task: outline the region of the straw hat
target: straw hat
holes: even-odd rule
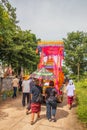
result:
[[[23,76],[24,81],[25,80],[27,80],[31,77],[28,75],[27,75]]]

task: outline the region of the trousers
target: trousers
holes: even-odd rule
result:
[[[52,116],[55,117],[57,107],[56,107],[52,105],[47,101],[46,102],[46,115],[48,119],[51,119]]]
[[[28,93],[23,93],[22,101],[22,105],[25,106],[26,100],[27,97],[27,105],[29,102],[30,98],[30,94]]]

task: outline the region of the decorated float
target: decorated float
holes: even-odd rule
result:
[[[59,91],[61,88],[63,84],[64,80],[64,75],[62,69],[62,65],[64,57],[64,43],[61,41],[48,41],[50,42],[46,41],[41,41],[39,42],[38,43],[38,47],[37,45],[36,53],[39,53],[40,55],[40,61],[38,65],[38,69],[40,69],[44,67],[46,69],[50,72],[52,72],[55,76],[54,80],[56,89]]]

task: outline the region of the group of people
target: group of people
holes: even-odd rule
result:
[[[34,123],[35,113],[37,113],[37,119],[40,119],[41,105],[44,102],[41,102],[37,101],[37,97],[38,98],[41,93],[42,95],[42,88],[40,84],[39,86],[39,81],[38,79],[34,79],[31,77],[24,77],[21,85],[22,87],[22,105],[25,106],[26,104],[26,97],[27,99],[27,105],[26,114],[29,114],[31,111],[31,125],[35,124]],[[54,81],[49,81],[49,88],[46,89],[45,94],[46,111],[46,116],[50,123],[52,120],[52,122],[56,122],[56,118],[55,118],[57,107],[58,101],[58,97],[57,99],[58,94],[57,90],[55,88]],[[67,95],[68,102],[69,108],[70,109],[71,109],[73,100],[75,87],[72,80],[69,80],[69,81],[66,87]],[[13,97],[17,95],[14,94],[16,94],[17,88],[17,84],[19,84],[19,80],[18,82],[17,76],[13,81],[15,80],[16,85],[15,83],[13,89],[14,90]]]
[[[27,97],[27,103],[28,105],[26,113],[27,115],[31,110],[31,125],[34,124],[35,113],[37,113],[37,119],[41,118],[40,117],[41,107],[41,103],[42,105],[43,101],[41,102],[42,101],[37,101],[39,95],[42,94],[42,88],[40,84],[39,86],[39,81],[38,79],[34,79],[34,80],[31,78],[27,79],[24,79],[22,84],[23,88],[23,94],[22,103],[24,107],[25,105],[25,94]],[[52,81],[50,81],[49,84],[49,88],[46,89],[45,93],[46,109],[46,115],[48,120],[51,121],[55,122],[57,120],[55,119],[57,104],[57,92],[54,86],[54,82]],[[27,91],[24,90],[26,89]],[[26,93],[27,92],[29,93]]]

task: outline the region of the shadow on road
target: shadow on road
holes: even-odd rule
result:
[[[0,120],[4,120],[7,116],[8,118],[8,113],[4,112],[3,113],[0,109]]]
[[[59,120],[59,119],[67,117],[69,114],[67,111],[63,110],[57,109],[56,115],[56,119]]]

